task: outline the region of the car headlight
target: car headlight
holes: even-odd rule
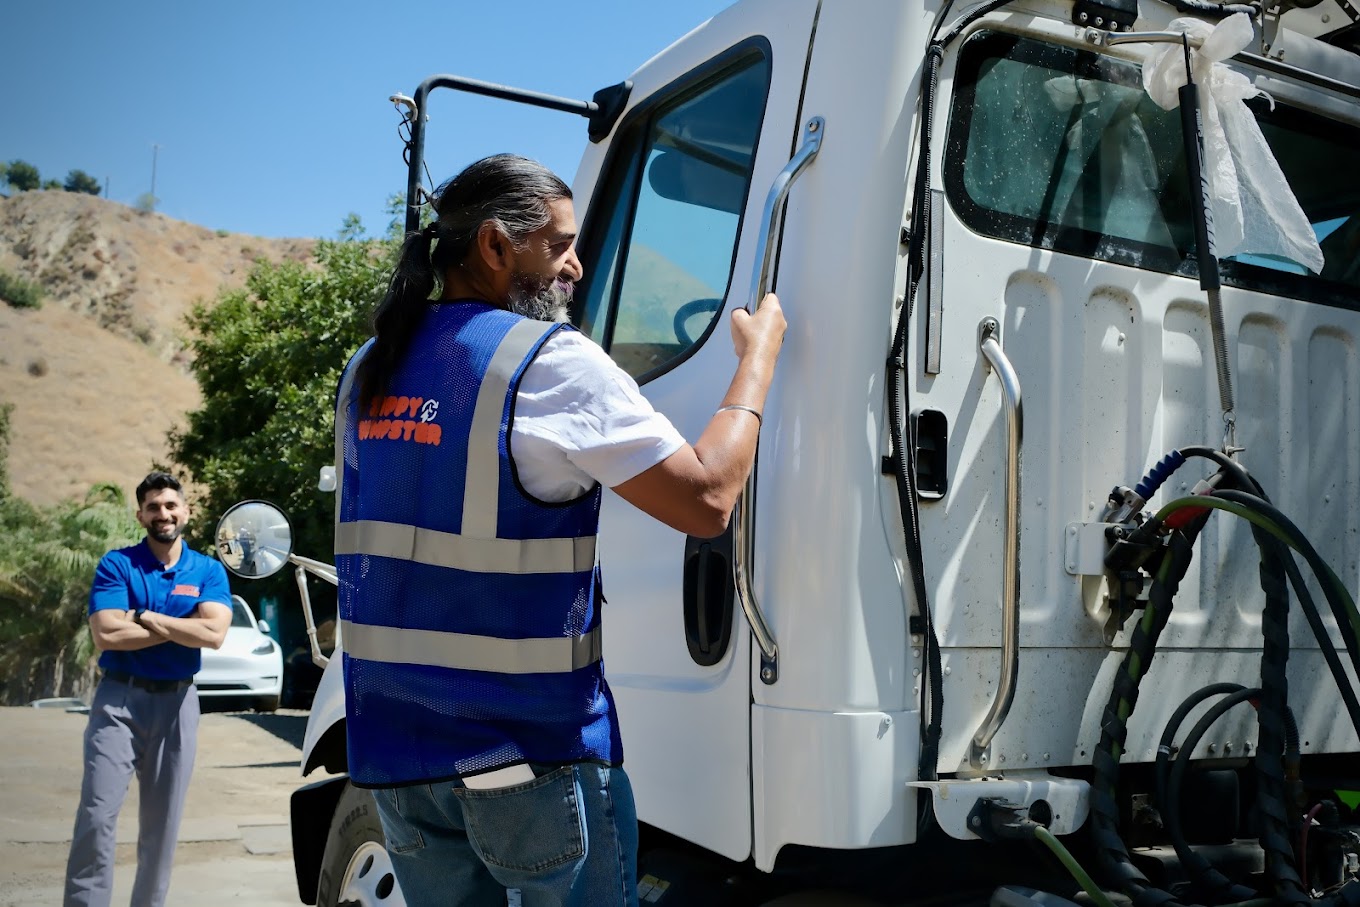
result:
[[[272,640],[266,640],[252,650],[252,655],[263,655],[271,653],[274,649],[274,644]]]

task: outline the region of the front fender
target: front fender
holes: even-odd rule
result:
[[[320,765],[332,772],[347,772],[347,757],[345,745],[345,700],[342,668],[343,654],[338,643],[318,685],[309,716],[303,743],[301,765],[304,777]]]

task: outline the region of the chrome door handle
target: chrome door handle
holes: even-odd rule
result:
[[[983,319],[979,329],[979,349],[987,364],[1000,380],[1006,410],[1005,537],[1002,584],[1002,619],[1003,641],[1001,671],[995,698],[971,742],[969,758],[973,768],[986,768],[989,760],[988,748],[1005,720],[1013,702],[1019,666],[1019,564],[1020,459],[1023,422],[1020,385],[1017,374],[1004,353],[999,340],[1000,325],[996,318]]]
[[[755,468],[754,463],[738,503],[734,569],[737,596],[761,652],[760,678],[767,686],[778,680],[778,647],[754,590],[754,524]],[[818,154],[825,126],[824,118],[817,116],[809,119],[804,129],[802,145],[774,180],[765,202],[757,248],[760,256],[754,270],[751,293],[745,309],[754,311],[768,291],[771,278],[775,240],[775,221],[792,184]]]

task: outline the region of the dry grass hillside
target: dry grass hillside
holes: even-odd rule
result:
[[[312,254],[313,240],[275,240],[211,230],[87,195],[43,190],[0,200],[0,270],[41,284],[45,295],[41,310],[19,309],[0,303],[0,401],[14,404],[9,469],[15,493],[41,505],[82,494],[94,482],[113,482],[129,492],[153,462],[167,461],[166,435],[198,402],[197,386],[188,371],[186,314],[196,300],[212,300],[223,287],[241,286],[254,260],[307,259]]]

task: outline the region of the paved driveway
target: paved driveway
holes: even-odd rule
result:
[[[202,715],[197,762],[186,804],[168,904],[201,907],[237,904],[259,907],[294,907],[298,905],[288,826],[289,793],[302,783],[298,770],[299,750],[307,717],[305,712],[284,710],[272,715],[215,712]],[[60,904],[68,849],[81,778],[81,748],[86,716],[56,709],[0,708],[0,907]],[[135,863],[137,828],[137,792],[134,780],[119,820],[114,905],[129,903]]]

